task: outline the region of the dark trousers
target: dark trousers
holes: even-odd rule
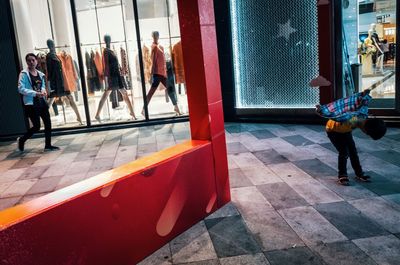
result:
[[[350,157],[351,164],[357,176],[363,176],[363,171],[359,159],[356,147],[351,132],[346,133],[328,132],[328,137],[339,153],[338,158],[338,164],[339,176],[347,176],[347,159]]]
[[[147,103],[148,105],[152,97],[161,82],[167,89],[167,91],[169,98],[170,98],[172,103],[174,106],[177,105],[177,97],[175,87],[168,87],[167,84],[167,78],[161,75],[156,74],[152,76],[153,80],[151,87],[146,97],[147,101]]]
[[[41,118],[44,124],[45,132],[45,146],[51,146],[51,121],[50,116],[47,105],[26,105],[24,106],[25,114],[31,121],[33,125],[33,127],[29,128],[27,132],[20,138],[20,141],[24,142],[30,138],[31,138],[33,134],[38,132],[40,129],[40,118]]]

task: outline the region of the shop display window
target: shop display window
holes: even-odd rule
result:
[[[345,0],[343,6],[344,57],[344,83],[345,93],[349,94],[367,89],[372,89],[371,95],[376,99],[390,99],[386,101],[382,101],[382,107],[394,108],[395,90],[395,79],[396,71],[395,67],[396,55],[396,0],[382,1],[351,1]]]
[[[50,109],[51,118],[53,127],[74,126],[81,126],[86,124],[82,90],[80,79],[77,54],[76,50],[71,11],[69,1],[65,0],[50,1],[44,0],[11,0],[14,13],[14,17],[19,51],[21,58],[22,65],[25,69],[26,65],[24,60],[25,54],[32,52],[38,55],[38,69],[46,74],[46,86],[48,94],[48,102]]]
[[[140,0],[136,1],[128,0],[74,0],[74,5],[68,0],[12,0],[13,11],[20,58],[24,58],[26,53],[34,51],[40,58],[40,70],[46,71],[46,58],[60,61],[65,85],[58,87],[59,82],[51,81],[48,87],[51,96],[48,100],[51,107],[50,113],[53,127],[73,127],[86,125],[86,114],[88,113],[91,125],[124,122],[132,122],[140,120],[172,117],[188,114],[186,91],[184,77],[182,53],[179,49],[180,33],[176,0]],[[148,95],[153,83],[154,59],[152,55],[153,32],[159,32],[159,44],[157,48],[163,50],[157,61],[165,64],[159,68],[165,68],[165,80],[156,89],[148,107],[148,117],[145,113]],[[50,50],[47,40],[52,40],[55,47],[54,55]],[[84,76],[80,76],[79,65],[83,65]],[[73,14],[76,19],[77,33],[74,29]],[[139,53],[142,53],[143,65],[139,59]],[[78,49],[80,53],[82,62],[79,64]],[[135,2],[137,9],[138,17],[135,17]],[[79,48],[75,41],[79,36]],[[136,32],[138,22],[140,32]],[[71,6],[76,7],[72,11]],[[83,99],[86,94],[87,100]]]

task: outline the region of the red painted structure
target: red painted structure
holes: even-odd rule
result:
[[[76,264],[114,265],[135,264],[230,200],[226,147],[224,131],[217,45],[214,20],[213,0],[178,0],[182,40],[188,95],[192,140],[141,159],[18,206],[0,212],[0,264],[28,265],[55,264],[59,265]]]

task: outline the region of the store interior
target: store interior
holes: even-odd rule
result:
[[[172,66],[174,86],[168,90],[160,83],[148,106],[149,119],[174,117],[188,114],[186,91],[183,68],[183,61],[180,43],[180,31],[176,0],[137,0],[138,17],[136,19],[132,0],[75,0],[75,10],[71,10],[70,0],[13,0],[12,4],[18,45],[21,62],[25,68],[24,55],[32,51],[39,56],[38,68],[46,73],[46,58],[49,53],[48,39],[54,40],[57,56],[61,62],[64,79],[69,81],[70,85],[64,87],[65,93],[50,95],[49,102],[53,127],[73,127],[86,125],[85,109],[82,82],[85,82],[89,113],[91,124],[124,122],[145,120],[144,109],[143,85],[147,94],[150,89],[152,80],[151,76],[152,66],[151,48],[153,43],[152,32],[159,32],[159,46],[164,52],[166,63]],[[105,73],[108,69],[108,53],[117,58],[119,71],[118,86],[112,85],[110,79]],[[80,49],[85,76],[80,76],[78,49]],[[172,103],[170,93],[175,93],[179,112]],[[74,31],[72,11],[76,14],[78,30]],[[106,42],[104,36],[108,36],[108,52],[105,58]],[[139,62],[139,52],[142,52],[143,68]],[[77,47],[75,36],[79,36],[79,47]],[[136,31],[137,20],[139,24],[139,35]],[[49,92],[53,91],[50,83]],[[138,36],[141,44],[139,49]]]
[[[343,36],[344,50],[344,81],[346,92],[357,91],[368,89],[372,90],[371,94],[374,98],[383,99],[395,99],[395,92],[396,30],[396,0],[343,0],[343,28],[344,32]],[[354,83],[350,82],[353,78]],[[360,64],[359,68],[356,64]]]

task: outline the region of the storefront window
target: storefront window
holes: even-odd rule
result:
[[[142,47],[144,66],[144,72],[146,87],[146,97],[150,118],[170,117],[189,113],[188,112],[185,81],[183,66],[183,62],[178,13],[176,0],[138,0],[138,7],[140,31],[142,39]]]
[[[230,0],[232,24],[236,105],[237,109],[252,108],[259,108],[263,109],[274,108],[311,108],[319,103],[319,90],[309,87],[309,82],[319,75],[318,58],[318,27],[317,0],[303,1],[282,0],[278,3],[274,1],[252,1]]]
[[[372,89],[371,95],[377,99],[388,99],[382,103],[381,107],[394,108],[395,89],[396,29],[396,0],[380,1],[355,1],[343,0],[343,18],[344,40],[344,74],[345,84],[349,93],[353,92],[352,85],[354,85],[354,91],[357,92],[366,89]],[[348,71],[350,65],[353,70]],[[350,77],[349,71],[352,72]],[[356,64],[360,64],[358,68]]]
[[[133,7],[129,1],[75,0],[82,54],[84,55],[85,65],[86,82],[88,91],[89,112],[93,123],[102,123],[128,121],[145,118],[140,113],[140,107],[142,104],[142,97],[140,81],[140,67],[136,67],[135,61],[133,59],[137,53],[136,37],[134,24]]]
[[[69,0],[12,0],[12,4],[20,55],[22,59],[23,67],[27,67],[24,60],[25,54],[32,52],[38,55],[39,59],[38,69],[45,73],[47,77],[48,103],[50,107],[51,118],[53,127],[68,127],[84,125],[86,123],[85,118],[82,91],[79,73],[70,5]]]
[[[75,9],[71,10],[71,0],[12,0],[17,37],[21,59],[29,52],[36,52],[40,58],[40,70],[44,71],[49,80],[48,87],[53,127],[73,127],[87,124],[85,117],[87,112],[92,125],[141,120],[145,119],[146,96],[150,100],[150,95],[154,94],[148,107],[150,119],[172,117],[188,113],[186,92],[180,36],[178,13],[176,0],[100,0],[74,0]],[[63,77],[59,80],[53,78],[46,59],[58,62],[62,69],[58,76]],[[79,62],[75,36],[79,36],[79,49],[81,54],[84,76],[80,76]],[[153,32],[158,32],[159,38],[157,49],[158,53],[152,53]],[[78,32],[74,31],[72,11],[76,17]],[[134,3],[137,3],[139,18],[135,17]],[[152,90],[150,86],[158,81],[162,84]],[[86,86],[87,107],[84,102],[83,91]],[[143,68],[140,63],[139,52],[143,53]],[[156,70],[163,71],[160,78],[154,75]],[[50,50],[48,40],[52,40],[55,48]],[[136,22],[139,21],[140,32],[136,32]],[[143,83],[146,87],[146,94],[143,96]],[[141,36],[139,48],[138,36]]]

